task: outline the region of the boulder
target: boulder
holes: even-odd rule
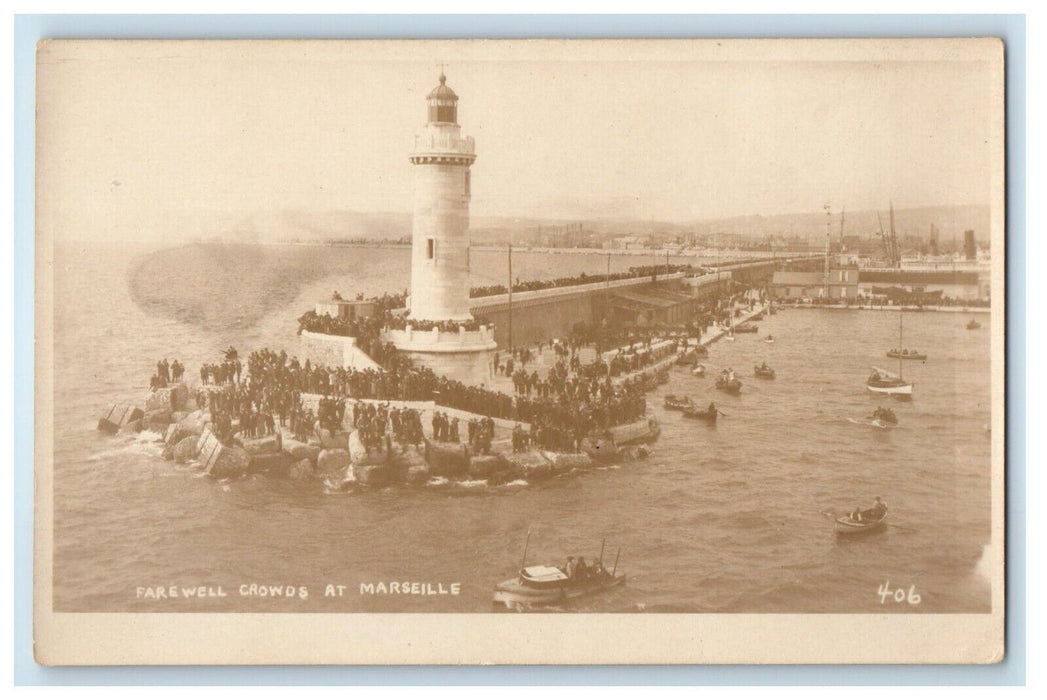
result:
[[[469,465],[469,455],[466,446],[455,443],[448,443],[426,440],[426,458],[432,472],[435,476],[454,477],[463,476],[468,473]]]
[[[165,442],[168,444],[177,444],[188,437],[192,437],[195,442],[201,432],[196,432],[184,429],[178,424],[170,424],[167,429],[165,436]]]
[[[395,483],[401,483],[406,480],[409,470],[401,468],[391,462],[386,464],[354,465],[352,469],[355,480],[362,485],[376,487],[386,486]]]
[[[295,480],[304,480],[313,478],[315,474],[314,466],[309,459],[302,459],[290,465],[287,471],[288,478]]]
[[[185,414],[183,418],[177,422],[178,427],[183,430],[193,434],[200,434],[210,422],[210,415],[207,411],[197,410],[192,412]],[[175,414],[171,414],[173,419]]]
[[[250,454],[240,447],[234,446],[230,447],[222,447],[215,458],[210,463],[207,473],[216,478],[229,478],[241,476],[247,473],[251,460]]]
[[[470,477],[481,479],[487,479],[493,474],[505,468],[505,460],[499,455],[472,455],[469,459],[468,473]]]
[[[539,451],[527,451],[529,452],[510,453],[505,456],[506,460],[514,467],[513,471],[519,473],[521,477],[531,482],[546,479],[552,476],[553,472],[552,464]]]
[[[260,473],[285,474],[292,463],[291,457],[281,451],[280,452],[256,454],[252,455],[250,464],[248,469],[249,473]]]
[[[197,436],[193,435],[187,435],[176,443],[168,443],[174,444],[173,453],[173,458],[176,462],[184,464],[196,458],[197,454]]]
[[[487,478],[488,486],[501,486],[522,477],[509,468],[504,468],[492,472]]]
[[[171,417],[172,413],[170,409],[165,408],[151,409],[146,413],[143,419],[145,423],[162,424],[166,426],[167,424],[171,423]]]
[[[293,439],[283,438],[283,451],[289,455],[296,462],[305,459],[309,459],[311,455],[310,447],[306,444]],[[319,452],[319,449],[316,449],[316,456]]]
[[[172,422],[177,423],[183,420],[189,416],[189,412],[185,411],[173,411],[171,417]]]
[[[187,408],[189,395],[188,389],[184,384],[180,383],[150,392],[145,401],[145,408],[146,412],[163,408],[173,411],[180,411]]]
[[[99,419],[98,426],[98,430],[111,434],[115,434],[123,429],[123,427],[129,423],[140,420],[144,416],[144,412],[140,409],[129,405],[113,405],[106,414]]]
[[[248,438],[243,440],[243,447],[249,454],[254,455],[272,454],[279,453],[281,449],[279,439],[274,435],[255,438]]]
[[[423,463],[409,467],[406,474],[406,482],[413,485],[424,485],[431,478],[431,473],[428,464]]]
[[[175,459],[175,455],[174,451],[176,446],[175,444],[166,444],[163,449],[162,454],[162,458],[167,461],[171,461]]]
[[[324,473],[330,473],[343,470],[350,465],[350,458],[348,450],[338,449],[325,449],[319,453],[317,461],[317,471]]]
[[[543,452],[543,456],[550,462],[552,469],[554,475],[566,473],[575,469],[587,469],[593,467],[593,461],[586,453],[569,453]]]
[[[322,449],[337,449],[348,450],[348,445],[349,433],[342,431],[338,431],[333,434],[326,430],[320,430],[320,444]]]
[[[347,447],[351,460],[354,464],[363,462],[367,459],[368,455],[367,451],[360,438],[359,431],[355,430],[349,434],[347,442]]]
[[[121,425],[119,432],[123,434],[131,434],[140,432],[143,428],[143,424],[141,419],[136,419],[138,420],[129,421]]]

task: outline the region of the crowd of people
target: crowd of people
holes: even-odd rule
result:
[[[356,337],[357,345],[380,365],[369,369],[323,366],[265,348],[249,354],[243,365],[234,348],[227,350],[223,359],[200,367],[201,389],[197,405],[208,405],[216,433],[223,442],[274,434],[283,425],[301,442],[321,430],[335,432],[345,425],[347,408],[351,403],[352,421],[369,451],[390,440],[418,446],[424,439],[420,411],[408,408],[389,408],[388,401],[434,401],[438,406],[465,411],[479,416],[468,421],[466,441],[479,452],[490,451],[496,419],[518,422],[511,439],[515,450],[538,448],[559,451],[577,451],[585,437],[642,418],[647,410],[642,380],[613,383],[611,379],[641,370],[675,353],[677,342],[655,349],[653,340],[666,334],[655,329],[604,329],[603,340],[624,339],[619,351],[609,358],[582,363],[580,350],[594,342],[586,331],[550,343],[557,360],[542,378],[532,366],[537,356],[528,346],[495,353],[494,362],[499,372],[512,378],[513,393],[504,393],[481,385],[468,385],[414,364],[391,344],[381,342],[380,332],[401,317],[392,313],[406,301],[401,294],[373,298],[375,314],[356,318],[321,316],[311,311],[299,318],[300,329]],[[725,317],[740,295],[734,294],[710,301],[687,326],[677,330],[685,337],[704,331],[704,324]],[[437,410],[431,421],[434,440],[461,443],[460,419]],[[154,385],[181,380],[184,365],[158,361]],[[665,267],[633,268],[629,275],[650,274]],[[302,397],[307,394],[320,396],[315,413]],[[538,345],[538,355],[544,351],[545,343]]]
[[[169,363],[166,357],[156,363],[156,371],[150,379],[150,389],[154,390],[167,387],[169,384],[181,382],[184,372],[184,366],[176,359]]]
[[[558,287],[565,287],[643,277],[680,272],[697,272],[701,269],[687,263],[687,265],[652,265],[631,267],[628,271],[605,274],[589,275],[584,272],[576,276],[558,278],[550,280],[535,280],[521,281],[517,278],[513,283],[513,293],[533,291]],[[507,286],[500,284],[474,287],[470,289],[470,297],[474,298],[508,293]]]

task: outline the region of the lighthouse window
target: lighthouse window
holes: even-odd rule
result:
[[[431,260],[435,258],[435,239],[429,238],[427,241],[427,258]]]

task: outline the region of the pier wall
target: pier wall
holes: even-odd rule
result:
[[[514,345],[533,344],[567,336],[576,324],[597,322],[605,316],[607,305],[616,291],[641,291],[647,288],[669,289],[697,296],[696,289],[691,281],[698,278],[688,277],[685,272],[615,281],[514,293],[512,307],[512,337]],[[472,298],[471,313],[481,315],[492,321],[495,327],[495,338],[499,348],[507,348],[509,344],[509,306],[507,294]],[[716,281],[727,278],[721,275],[716,275]]]
[[[356,346],[356,339],[351,337],[321,334],[303,330],[299,339],[299,348],[298,357],[303,363],[308,358],[313,365],[339,366],[361,370],[368,369],[375,369],[379,367],[369,356]]]

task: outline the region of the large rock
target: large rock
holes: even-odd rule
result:
[[[414,485],[423,485],[429,481],[431,474],[428,464],[424,464],[415,465],[408,468],[405,479],[407,483]]]
[[[203,429],[195,431],[189,430],[174,422],[168,426],[165,436],[165,442],[168,444],[177,444],[187,437],[191,437],[196,440]]]
[[[369,456],[367,451],[360,438],[359,430],[354,430],[349,434],[347,442],[347,449],[351,460],[354,464],[359,463],[363,463]]]
[[[279,452],[258,454],[252,455],[248,471],[251,473],[269,473],[282,475],[286,473],[292,462],[291,458],[285,453],[281,451]]]
[[[406,480],[409,469],[402,468],[392,462],[384,464],[354,465],[352,470],[356,481],[362,485],[376,487],[386,486],[396,483],[402,483]]]
[[[185,409],[188,404],[189,393],[187,388],[184,384],[180,383],[150,392],[145,401],[145,408],[146,412],[163,408],[173,411],[180,411]]]
[[[274,435],[268,436],[254,438],[248,438],[243,440],[243,447],[251,455],[259,455],[279,453],[281,449],[279,439]]]
[[[161,408],[146,411],[143,421],[148,424],[161,424],[166,425],[171,423],[171,409]]]
[[[348,450],[338,449],[325,449],[319,453],[317,461],[317,471],[327,474],[343,470],[350,465],[350,458]]]
[[[179,431],[189,434],[200,435],[210,423],[210,417],[209,412],[198,410],[187,414],[175,423]],[[172,414],[173,420],[176,414]]]
[[[309,459],[314,462],[319,453],[319,448],[315,448],[315,454],[314,459],[310,459],[312,451],[309,445],[292,439],[284,438],[282,442],[283,446],[283,451],[289,455],[296,462],[305,459]]]
[[[138,420],[129,421],[121,425],[119,432],[122,434],[132,434],[140,432],[143,428],[143,423],[141,419],[136,419]]]
[[[523,452],[506,454],[505,458],[523,478],[531,482],[538,481],[551,477],[553,473],[552,464],[538,451]]]
[[[174,444],[173,453],[173,457],[176,462],[184,464],[196,458],[197,454],[197,446],[198,438],[194,435],[189,435]]]
[[[99,419],[98,426],[98,430],[111,434],[115,434],[123,429],[126,424],[141,420],[145,413],[140,409],[129,405],[113,405],[104,416]]]
[[[493,454],[491,455],[472,455],[469,459],[468,473],[470,477],[481,479],[487,479],[493,474],[504,469],[506,462],[500,455]]]
[[[320,430],[320,443],[322,449],[339,449],[348,450],[349,433],[342,431],[338,431],[333,434],[326,430]]]
[[[467,475],[469,467],[469,456],[466,446],[455,443],[445,443],[428,440],[426,444],[426,458],[432,472],[435,476],[456,477]]]
[[[563,474],[575,469],[590,469],[593,465],[593,461],[588,454],[582,453],[570,453],[542,452],[543,456],[550,462],[553,474]]]
[[[312,479],[315,475],[315,471],[312,462],[306,458],[293,463],[287,470],[287,477],[293,480],[303,480]]]
[[[211,462],[207,472],[215,478],[231,478],[241,476],[247,473],[251,462],[251,456],[243,448],[235,446],[222,448]]]

